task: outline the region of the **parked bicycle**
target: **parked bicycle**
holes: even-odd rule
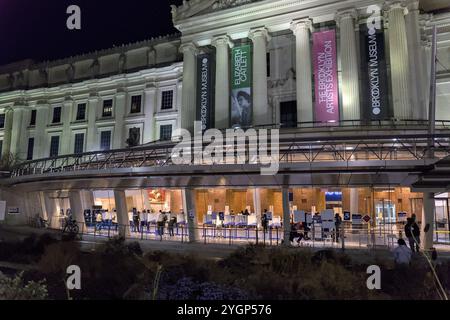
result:
[[[77,224],[76,220],[74,220],[70,217],[65,219],[64,227],[62,231],[62,233],[65,233],[66,231],[67,230],[69,234],[78,234],[79,232],[79,227]]]

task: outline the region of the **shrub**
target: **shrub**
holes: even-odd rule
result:
[[[10,278],[4,275],[0,271],[0,300],[42,300],[47,298],[47,289],[44,281],[37,282],[31,281],[25,285],[22,277],[22,273],[13,278]]]

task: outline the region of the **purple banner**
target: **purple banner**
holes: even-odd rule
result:
[[[336,40],[336,33],[334,29],[321,32],[317,32],[313,34],[313,59],[315,83],[315,121],[322,122],[339,122],[339,105],[338,86],[337,63]]]

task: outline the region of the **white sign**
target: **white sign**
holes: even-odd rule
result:
[[[4,221],[5,220],[6,206],[6,201],[0,201],[0,221]]]
[[[21,214],[20,213],[20,209],[17,207],[8,207],[8,214],[13,215]]]

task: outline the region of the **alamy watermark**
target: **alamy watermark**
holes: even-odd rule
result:
[[[66,25],[69,30],[81,30],[81,10],[79,6],[75,5],[71,5],[67,8],[66,13],[71,15],[67,18]]]
[[[225,136],[219,129],[210,129],[202,132],[202,123],[199,121],[194,123],[194,138],[187,129],[177,129],[174,131],[172,141],[179,142],[172,150],[171,158],[174,165],[203,165],[226,164],[249,164],[260,165],[260,171],[261,175],[274,175],[278,173],[279,167],[279,129],[249,129],[245,131],[239,128],[229,129],[225,130]]]

